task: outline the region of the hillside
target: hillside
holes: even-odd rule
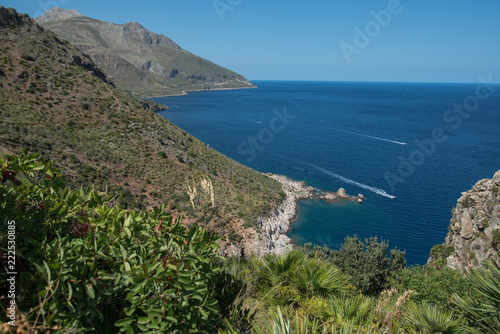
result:
[[[67,10],[59,8],[52,8],[37,20],[38,23],[54,32],[59,36],[72,42],[82,51],[89,55],[95,63],[99,66],[111,77],[118,88],[137,96],[155,96],[184,93],[184,91],[218,89],[243,88],[256,87],[242,76],[195,55],[183,49],[166,36],[157,34],[146,29],[140,24],[136,22],[125,23],[121,25],[97,20],[85,16],[74,10]]]
[[[468,271],[472,268],[481,268],[486,259],[498,261],[498,252],[500,245],[500,170],[490,179],[484,179],[477,182],[470,191],[464,192],[457,202],[457,206],[452,211],[452,217],[447,238],[445,244],[435,246],[431,251],[431,257],[428,262],[429,265],[440,267],[445,266],[463,273]]]
[[[40,26],[26,15],[18,15],[15,10],[0,7],[0,128],[0,153],[39,152],[45,160],[53,160],[63,173],[70,176],[69,185],[93,186],[96,190],[116,194],[115,203],[127,208],[148,208],[165,204],[168,210],[177,216],[187,225],[198,224],[224,237],[222,246],[260,239],[256,218],[269,215],[285,197],[279,183],[222,155],[151,111],[140,102],[114,87],[101,69],[73,45]]]

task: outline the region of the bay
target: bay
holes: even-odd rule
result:
[[[304,201],[299,204],[298,216],[289,234],[295,244],[312,243],[337,248],[347,236],[357,235],[362,238],[375,236],[389,241],[390,246],[406,250],[409,264],[425,264],[431,247],[444,241],[451,216],[451,211],[459,197],[481,179],[490,178],[500,167],[500,86],[484,87],[478,84],[329,82],[255,81],[257,89],[192,92],[185,96],[173,96],[153,99],[172,108],[159,113],[178,126],[225,155],[259,171],[285,175],[325,191],[336,191],[341,186],[351,195],[362,193],[366,198],[363,203],[328,203],[314,200]]]

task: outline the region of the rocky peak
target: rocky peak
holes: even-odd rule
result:
[[[29,24],[27,25],[32,25],[33,23],[32,19],[26,14],[19,14],[12,8],[7,8],[0,6],[0,27],[1,27],[19,26]]]
[[[485,259],[498,259],[500,244],[500,170],[490,179],[484,179],[477,182],[470,191],[464,192],[457,202],[457,206],[453,209],[449,232],[444,245],[439,245],[433,248],[428,264],[432,265],[441,264],[464,273],[471,268],[481,268]]]
[[[39,23],[41,23],[50,22],[69,19],[75,17],[85,17],[84,15],[79,12],[75,10],[69,10],[57,7],[53,7],[48,10],[40,17],[35,20]]]
[[[145,29],[140,23],[136,22],[129,22],[122,25],[134,31],[137,30]]]
[[[181,49],[176,43],[166,36],[164,35],[157,34],[144,28],[140,23],[136,22],[130,22],[122,25],[127,28],[139,38],[143,42],[152,45],[160,45],[169,46],[177,49]]]

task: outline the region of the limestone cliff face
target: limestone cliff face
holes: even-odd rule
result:
[[[463,273],[468,271],[471,268],[480,268],[485,259],[490,259],[495,260],[500,246],[500,171],[498,171],[492,179],[483,179],[476,183],[471,190],[464,192],[457,202],[456,208],[452,211],[453,213],[449,229],[450,231],[446,239],[445,245],[435,247],[431,253],[431,257],[428,262],[429,265],[434,265],[441,259],[447,267],[460,271]],[[441,252],[438,250],[446,250]]]
[[[253,245],[247,245],[248,249],[255,255],[260,256],[270,253],[275,254],[280,254],[293,248],[292,241],[286,234],[289,230],[291,221],[296,217],[297,207],[297,201],[302,199],[313,198],[313,188],[306,186],[305,182],[301,182],[295,181],[283,176],[272,174],[266,174],[270,177],[281,183],[286,196],[284,200],[270,216],[265,218],[259,217],[257,221],[260,229],[259,240],[253,241]]]

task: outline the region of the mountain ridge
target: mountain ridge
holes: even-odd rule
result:
[[[179,128],[129,95],[113,86],[109,78],[92,60],[73,45],[40,26],[28,16],[0,6],[0,139],[0,154],[40,153],[45,161],[51,160],[68,177],[68,187],[90,186],[98,191],[115,195],[114,202],[124,208],[151,208],[163,205],[187,226],[199,225],[220,236],[221,252],[232,251],[250,253],[263,235],[256,219],[269,216],[283,201],[285,196],[280,183],[221,154]]]
[[[76,11],[70,11],[59,8],[51,8],[43,15],[35,20],[42,25],[51,30],[61,37],[70,41],[78,47],[80,51],[87,53],[113,80],[118,88],[131,94],[137,96],[145,97],[184,94],[188,91],[248,88],[255,88],[253,84],[241,75],[217,65],[183,49],[167,36],[155,33],[145,28],[139,22],[130,22],[123,24],[118,24],[97,20],[86,16]]]

